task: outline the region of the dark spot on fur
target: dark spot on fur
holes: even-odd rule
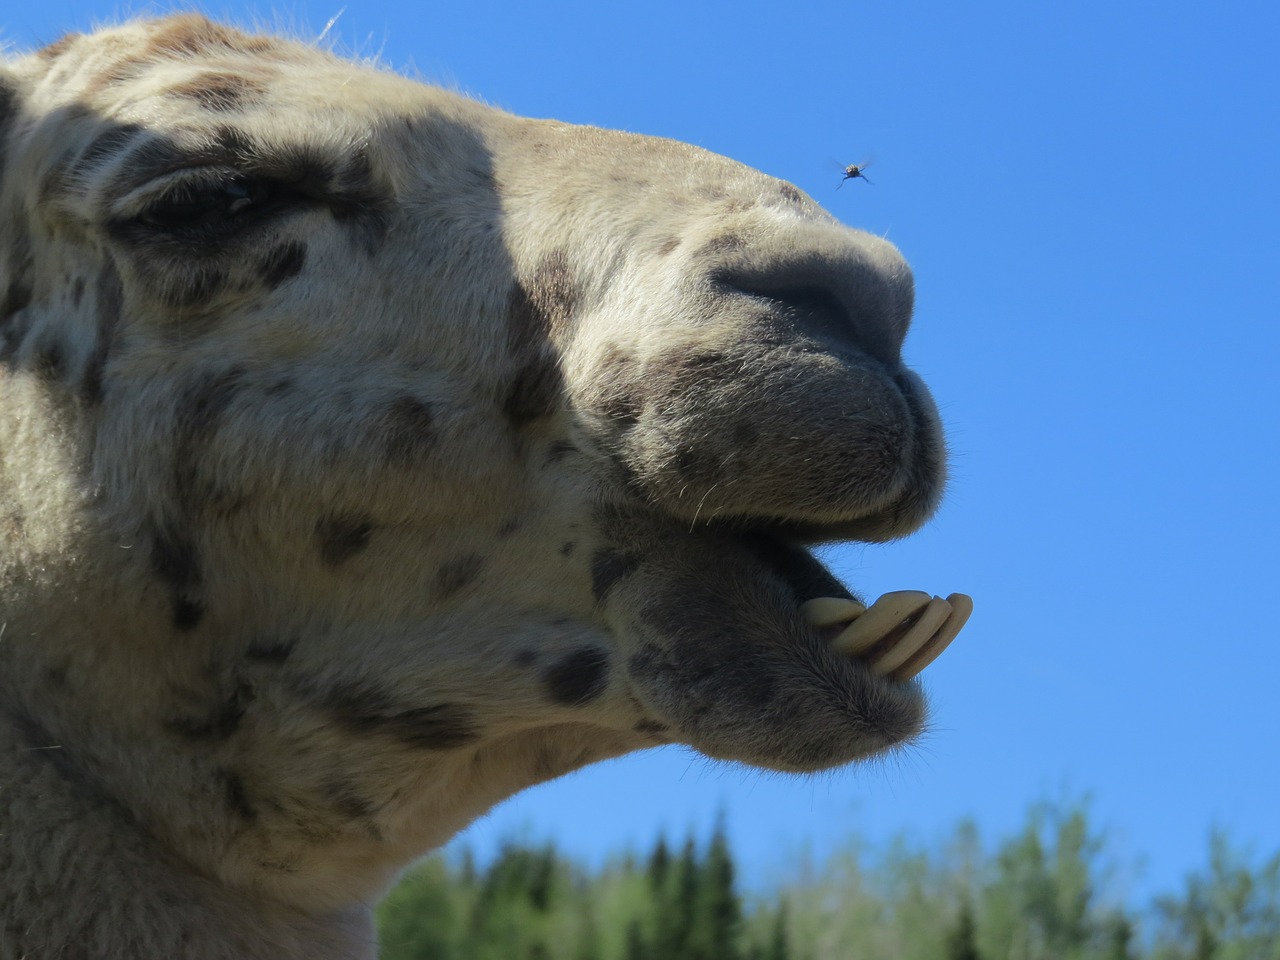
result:
[[[609,549],[598,549],[592,558],[591,569],[593,595],[598,602],[603,601],[616,582],[636,569],[640,562],[639,558],[629,554],[616,552]]]
[[[272,665],[279,665],[284,663],[288,660],[294,649],[296,641],[292,640],[285,641],[269,639],[260,639],[252,642],[245,653],[246,659],[258,663]]]
[[[29,306],[34,294],[33,280],[34,262],[29,241],[25,233],[17,232],[13,238],[13,245],[8,261],[7,281],[8,285],[0,305],[0,332],[9,327],[14,317]],[[11,349],[16,349],[16,344],[11,340]]]
[[[176,410],[172,472],[174,517],[152,530],[152,570],[170,587],[174,626],[181,631],[189,631],[199,623],[205,611],[205,602],[201,594],[202,574],[197,549],[190,534],[196,519],[209,505],[214,493],[200,482],[199,466],[206,458],[207,448],[222,415],[237,393],[243,373],[237,369],[207,373],[192,381],[179,399]]]
[[[379,416],[376,429],[382,437],[387,460],[394,465],[405,467],[411,466],[429,452],[435,445],[434,416],[427,403],[410,394],[402,394],[389,402]]]
[[[373,528],[371,520],[367,517],[356,517],[344,515],[334,515],[322,519],[317,523],[316,534],[319,541],[321,559],[328,566],[335,567],[340,565],[365,549],[368,545]]]
[[[48,669],[46,673],[46,679],[49,686],[53,689],[60,692],[67,690],[68,686],[68,678],[70,667],[69,662],[63,662]]]
[[[74,32],[68,34],[36,51],[36,55],[44,61],[49,62],[60,57],[76,43],[82,35]]]
[[[800,190],[788,183],[785,183],[780,186],[779,191],[781,195],[785,200],[794,205],[799,206],[803,205],[804,201],[804,197]]]
[[[694,398],[713,395],[711,391],[722,388],[726,384],[734,384],[741,379],[742,361],[716,351],[690,352],[684,349],[672,349],[656,356],[645,367],[639,380],[642,385],[635,388],[637,396],[653,398]]]
[[[85,365],[81,380],[81,395],[86,403],[99,403],[103,396],[103,379],[105,367],[115,340],[123,309],[123,287],[119,274],[111,263],[107,262],[103,266],[97,278],[95,289],[96,338],[94,347]]]
[[[290,392],[295,388],[296,384],[292,377],[284,376],[274,382],[264,390],[264,394],[268,396],[275,396]]]
[[[77,277],[73,283],[72,292],[72,301],[74,307],[80,307],[87,285],[84,277]]]
[[[151,565],[156,575],[169,586],[171,594],[172,620],[175,627],[184,632],[193,629],[201,621],[205,609],[203,599],[196,593],[202,579],[196,548],[188,538],[174,531],[156,529],[152,535]]]
[[[608,654],[603,650],[588,647],[571,652],[546,669],[542,677],[552,700],[559,704],[569,706],[581,706],[589,703],[599,697],[608,686]]]
[[[216,776],[220,783],[220,790],[226,804],[232,813],[246,821],[256,820],[257,814],[249,799],[243,778],[239,774],[224,768],[218,768]]]
[[[255,79],[234,73],[205,73],[170,88],[170,95],[194,101],[204,108],[213,111],[231,111],[241,108],[247,102],[265,93],[264,85]]]
[[[682,240],[678,237],[668,237],[657,249],[657,255],[664,256],[671,254],[680,244]]]
[[[263,54],[278,49],[280,42],[268,37],[249,35],[215,23],[198,14],[182,14],[169,17],[157,24],[158,30],[151,37],[143,56],[151,57],[168,56],[186,60],[204,53],[230,52]]]
[[[368,255],[375,254],[388,234],[391,226],[391,201],[387,193],[377,185],[370,157],[366,149],[361,148],[353,153],[345,165],[338,170],[326,194],[326,199],[335,221],[342,226],[355,245]]]
[[[510,536],[516,532],[521,526],[521,521],[518,515],[506,518],[499,527],[497,533],[500,538],[505,538]]]
[[[563,377],[557,356],[545,353],[536,359],[524,364],[517,373],[503,403],[503,412],[512,424],[518,428],[535,420],[551,416],[558,411],[563,389]]]
[[[524,648],[517,651],[513,658],[515,665],[522,668],[528,668],[536,665],[540,658],[540,653],[536,650],[528,648]]]
[[[515,426],[520,427],[533,420],[551,415],[558,410],[563,389],[563,378],[555,342],[567,330],[576,302],[577,294],[565,251],[557,250],[546,256],[526,283],[514,283],[508,297],[508,350],[517,372],[503,402],[503,410]]]
[[[509,323],[508,340],[511,353],[520,362],[527,362],[530,355],[541,353],[546,346],[567,331],[577,299],[577,293],[565,250],[560,249],[546,255],[526,284],[516,283],[511,289],[508,302]]]
[[[66,373],[66,360],[60,343],[56,341],[41,343],[37,349],[33,358],[32,365],[35,374],[48,382],[60,381]]]
[[[165,721],[165,728],[184,739],[194,741],[216,741],[228,739],[238,730],[245,713],[255,697],[253,686],[241,680],[223,701],[216,705],[211,712],[203,716],[174,716]]]
[[[743,249],[747,245],[745,239],[735,234],[724,234],[710,240],[699,249],[697,256],[702,257],[710,257]]]
[[[236,159],[244,161],[258,161],[262,159],[262,152],[256,142],[244,131],[235,126],[229,125],[221,125],[214,130],[213,141],[222,152]]]
[[[463,746],[477,739],[480,731],[473,713],[466,706],[446,703],[427,707],[396,709],[385,693],[349,684],[332,690],[323,698],[321,706],[344,730],[360,736],[384,736],[410,747],[431,750],[447,750]]]
[[[381,832],[372,819],[379,809],[376,804],[361,792],[357,784],[345,781],[335,781],[324,786],[324,794],[328,803],[343,819],[360,823],[374,840],[381,839]]]
[[[206,372],[191,380],[177,404],[174,444],[173,477],[175,498],[180,509],[189,515],[197,514],[206,507],[215,492],[200,482],[200,466],[207,457],[207,449],[220,425],[221,418],[241,389],[244,373],[240,368]]]
[[[609,425],[618,430],[629,429],[637,423],[644,407],[642,399],[643,392],[638,383],[637,365],[633,357],[613,345],[606,350],[593,377],[593,385],[587,398],[592,408],[608,421]]]
[[[274,248],[258,263],[258,270],[264,284],[268,289],[273,290],[280,286],[284,281],[298,274],[302,269],[305,263],[307,252],[307,245],[298,241],[289,241]]]
[[[662,723],[651,719],[643,719],[634,724],[633,729],[635,732],[652,735],[657,735],[666,733],[669,729],[668,725]]]
[[[479,575],[484,565],[484,560],[480,555],[472,553],[457,557],[445,563],[438,571],[435,580],[438,597],[442,599],[452,596],[473,582]]]
[[[572,541],[567,541],[563,543],[559,549],[560,555],[567,557],[574,551],[576,544]]]

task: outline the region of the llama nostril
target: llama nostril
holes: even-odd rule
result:
[[[716,282],[721,289],[733,295],[745,296],[767,303],[776,319],[796,335],[817,341],[838,354],[852,347],[890,366],[896,366],[899,361],[896,347],[879,336],[874,316],[862,316],[857,304],[854,315],[841,297],[829,288],[817,284],[771,285],[754,282],[740,282],[728,277],[719,277]],[[868,314],[876,309],[868,304]]]
[[[834,293],[815,285],[801,285],[770,290],[758,289],[744,289],[743,293],[772,301],[781,317],[799,331],[819,339],[825,339],[839,343],[846,343],[853,334],[852,322],[847,310]]]

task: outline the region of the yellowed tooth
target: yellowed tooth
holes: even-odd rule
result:
[[[958,634],[967,621],[973,610],[973,602],[969,596],[962,594],[952,594],[946,599],[951,608],[951,614],[930,640],[889,676],[896,681],[906,681],[919,674],[941,654]]]
[[[934,636],[947,619],[951,612],[949,602],[934,596],[902,635],[874,657],[868,661],[874,672],[880,675],[887,675],[905,662]]]
[[[852,621],[866,612],[866,606],[850,599],[830,597],[820,597],[804,602],[800,608],[801,616],[808,624],[816,628],[822,628]]]
[[[922,610],[932,599],[929,594],[919,591],[897,591],[883,595],[862,615],[830,642],[836,652],[852,655],[864,653],[905,620]]]

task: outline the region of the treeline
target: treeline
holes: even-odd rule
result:
[[[820,863],[803,863],[768,897],[744,897],[722,828],[703,845],[689,839],[673,848],[661,837],[644,857],[627,854],[592,872],[543,847],[509,846],[483,870],[467,855],[430,858],[408,875],[378,911],[383,960],[1280,960],[1280,853],[1260,862],[1235,848],[1221,831],[1210,834],[1207,861],[1175,891],[1140,909],[1125,904],[1112,886],[1105,841],[1091,829],[1084,806],[1035,806],[1021,831],[988,850],[972,824],[963,823],[936,850],[900,840],[878,849],[855,839]]]

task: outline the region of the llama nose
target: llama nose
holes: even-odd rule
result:
[[[728,296],[744,296],[768,303],[774,316],[801,335],[815,339],[838,351],[856,350],[895,370],[900,364],[901,347],[909,326],[913,307],[913,278],[909,267],[894,245],[864,232],[833,225],[808,225],[764,238],[758,245],[739,250],[737,260],[720,265],[711,273],[715,285]]]

